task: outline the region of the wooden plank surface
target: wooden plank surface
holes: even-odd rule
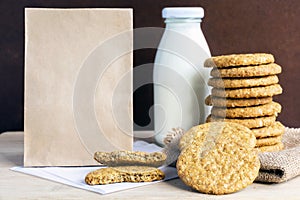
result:
[[[63,199],[148,199],[231,199],[270,199],[274,200],[279,199],[300,199],[300,176],[284,183],[278,184],[262,184],[254,183],[245,189],[233,194],[218,196],[202,194],[191,190],[190,188],[186,186],[178,179],[137,188],[110,194],[106,195],[102,195],[61,184],[43,179],[20,173],[9,170],[10,167],[23,165],[23,132],[7,132],[0,135],[0,199]]]

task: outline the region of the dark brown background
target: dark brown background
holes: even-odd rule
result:
[[[275,55],[276,62],[283,66],[283,73],[279,76],[281,85],[284,89],[284,94],[275,98],[283,105],[283,110],[278,119],[288,126],[300,127],[300,77],[300,45],[300,22],[300,0],[188,0],[184,1],[176,0],[165,1],[151,0],[71,0],[49,0],[45,1],[29,0],[0,0],[0,106],[0,132],[11,130],[23,130],[23,82],[24,70],[23,65],[24,57],[24,7],[42,7],[65,8],[70,7],[74,8],[89,7],[132,7],[134,11],[134,27],[163,27],[164,25],[161,13],[162,7],[173,6],[201,6],[205,8],[205,17],[202,27],[213,55],[233,53],[262,52],[269,52]],[[134,95],[134,118],[136,123],[146,129],[152,127],[148,113],[149,107],[153,104],[152,95],[152,85],[139,88]],[[135,66],[153,62],[155,50],[146,49],[136,51],[134,60]]]

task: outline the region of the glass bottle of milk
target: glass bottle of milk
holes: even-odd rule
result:
[[[176,7],[172,8],[163,8],[162,15],[165,20],[166,27],[158,48],[155,59],[153,76],[154,86],[154,129],[156,142],[164,147],[164,139],[168,133],[172,132],[172,128],[181,128],[186,131],[193,126],[204,123],[206,118],[210,111],[209,107],[205,105],[204,100],[208,96],[210,89],[207,85],[210,69],[204,68],[203,64],[205,60],[211,56],[209,48],[201,29],[200,24],[204,15],[204,10],[200,7]]]

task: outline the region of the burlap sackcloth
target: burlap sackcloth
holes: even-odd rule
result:
[[[259,155],[261,166],[258,176],[255,181],[261,182],[278,183],[283,182],[300,175],[300,128],[294,129],[296,128],[285,128],[285,133],[284,133],[282,141],[284,145],[284,150],[279,151],[275,152],[270,152],[260,153]]]
[[[286,181],[300,175],[300,128],[287,128],[286,126],[282,141],[284,145],[284,150],[279,151],[275,152],[268,152],[260,153],[259,155],[261,166],[259,173],[255,181],[257,182],[278,183]],[[176,165],[176,161],[180,153],[178,145],[181,137],[184,133],[183,129],[178,128],[173,130],[175,131],[165,139],[166,146],[163,151],[167,154],[167,164],[174,166]]]

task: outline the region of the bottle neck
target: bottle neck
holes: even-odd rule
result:
[[[166,28],[166,29],[177,30],[183,30],[187,28],[191,29],[196,28],[194,29],[198,29],[200,28],[201,18],[168,18],[165,20]]]
[[[165,21],[165,23],[198,23],[202,22],[202,19],[200,18],[166,18]]]
[[[202,32],[200,24],[201,24],[201,18],[194,18],[196,19],[191,18],[181,19],[183,18],[177,19],[179,18],[167,18],[165,21],[166,25],[165,34],[164,33],[164,38],[168,38],[168,37],[173,35],[173,37],[177,38],[179,37],[171,33],[176,32],[181,34],[189,38],[195,42],[203,49],[204,49],[208,56],[209,55],[210,55],[209,47],[208,46],[204,36]],[[180,44],[180,41],[176,41],[179,42]]]

